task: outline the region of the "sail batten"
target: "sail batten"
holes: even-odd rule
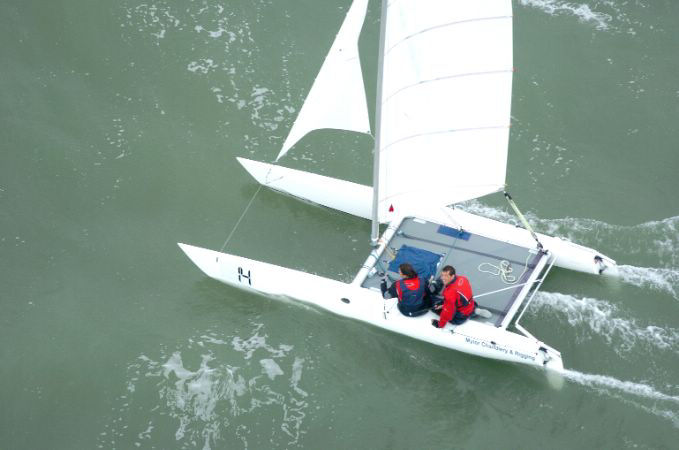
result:
[[[408,136],[400,138],[398,141],[392,142],[382,147],[381,151],[385,152],[389,150],[389,148],[404,141],[411,139],[414,139],[426,136],[433,136],[438,134],[440,135],[444,134],[466,132],[479,131],[500,129],[509,128],[509,125],[498,125],[496,126],[490,126],[469,128],[459,129],[452,129],[439,131],[435,131]]]
[[[401,88],[397,91],[392,93],[383,101],[383,105],[387,102],[393,97],[403,91],[423,84],[436,82],[454,78],[469,77],[491,75],[497,75],[502,74],[513,73],[513,68],[508,69],[504,69],[492,70],[481,72],[476,72],[460,73],[443,76],[433,79],[427,80],[423,80],[411,85],[405,86]]]
[[[434,30],[451,26],[474,22],[489,20],[512,20],[512,16],[496,16],[492,17],[481,17],[462,20],[441,24],[422,30],[407,36],[403,38],[398,42],[392,45],[386,52],[389,53],[392,49],[411,38],[421,35]]]

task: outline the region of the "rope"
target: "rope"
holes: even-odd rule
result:
[[[510,262],[506,260],[501,260],[498,266],[487,262],[482,263],[477,267],[480,272],[488,273],[492,275],[499,276],[505,284],[516,284],[523,276],[528,268],[528,261],[530,258],[531,254],[529,253],[526,259],[523,272],[517,277],[510,274],[514,271]],[[481,268],[488,265],[492,270],[485,270]]]

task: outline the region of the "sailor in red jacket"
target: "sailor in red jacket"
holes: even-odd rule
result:
[[[443,268],[441,274],[441,280],[443,283],[443,295],[444,301],[439,320],[432,320],[432,325],[442,329],[449,320],[456,325],[463,323],[473,314],[475,307],[472,290],[469,281],[466,277],[456,274],[454,267],[448,265]]]

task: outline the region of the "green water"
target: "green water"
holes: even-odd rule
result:
[[[349,0],[120,1],[116,2],[2,0],[0,12],[0,447],[9,449],[174,448],[676,448],[679,437],[679,219],[677,128],[679,113],[679,3],[668,0],[599,1],[523,0],[514,3],[515,72],[508,188],[536,228],[601,250],[622,265],[618,283],[555,269],[522,321],[530,331],[562,352],[569,373],[563,390],[552,389],[541,372],[452,352],[308,308],[240,292],[205,278],[175,246],[180,241],[219,250],[258,186],[235,161],[236,155],[269,162],[276,156],[349,6]],[[227,246],[228,252],[350,281],[368,253],[369,223],[262,189]],[[371,137],[316,131],[299,143],[282,164],[369,184]],[[373,96],[379,2],[372,1],[360,43],[368,96]],[[502,220],[514,220],[500,195],[464,205],[470,211]]]

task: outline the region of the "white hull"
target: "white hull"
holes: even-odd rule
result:
[[[310,274],[246,258],[205,249],[185,244],[178,244],[188,257],[208,276],[231,286],[269,296],[290,298],[323,308],[338,315],[358,320],[391,331],[440,346],[463,352],[488,358],[530,365],[557,371],[563,370],[563,366],[560,354],[540,341],[480,322],[470,320],[459,326],[446,325],[444,329],[433,328],[429,323],[434,316],[432,312],[416,318],[403,316],[394,306],[394,300],[383,300],[380,291],[362,288],[355,283],[349,284]]]
[[[241,158],[237,158],[246,170],[260,183],[275,190],[292,195],[301,199],[367,219],[371,218],[372,187],[337,179]],[[485,236],[524,247],[535,247],[535,242],[527,230],[452,208],[435,208],[422,211],[410,211],[420,216],[424,216],[436,222],[452,222],[463,228]],[[556,257],[555,265],[559,267],[591,274],[618,276],[616,261],[595,250],[558,238],[536,233],[544,247]],[[594,259],[600,257],[601,263]]]
[[[370,219],[372,206],[372,188],[367,186],[338,179],[251,160],[239,157],[236,158],[247,171],[261,184],[274,190],[317,204],[325,206],[359,217]]]

